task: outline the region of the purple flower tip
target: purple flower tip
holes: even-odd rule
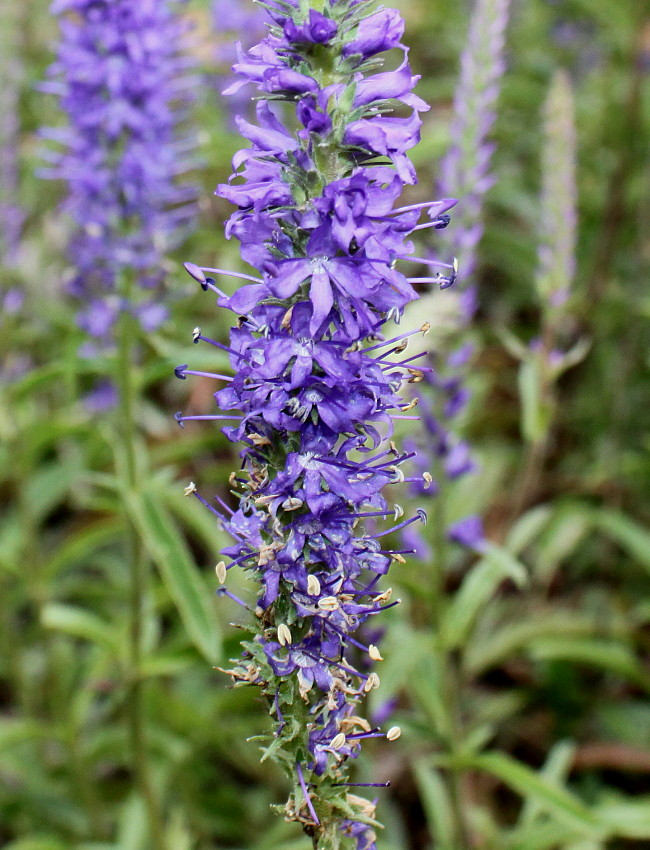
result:
[[[205,274],[201,268],[195,264],[190,262],[185,262],[184,265],[185,270],[187,271],[189,275],[202,285],[206,284],[207,279]]]
[[[476,515],[471,515],[455,523],[449,527],[447,534],[449,540],[463,546],[480,551],[484,542],[484,537],[483,524],[481,518]]]

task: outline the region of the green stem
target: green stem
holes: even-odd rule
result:
[[[440,662],[441,689],[446,716],[444,729],[440,730],[446,746],[450,764],[446,776],[454,824],[456,850],[471,850],[472,844],[465,816],[463,788],[463,770],[458,766],[463,744],[463,728],[461,706],[462,682],[459,660],[444,645],[443,625],[446,608],[445,581],[448,546],[446,535],[447,530],[445,469],[441,458],[436,458],[434,465],[434,476],[439,488],[434,501],[432,516],[432,542],[434,551],[430,579],[430,593],[429,598],[431,626],[436,639]]]
[[[129,732],[134,773],[138,788],[145,802],[154,850],[167,850],[162,813],[151,778],[144,718],[143,682],[141,677],[142,651],[142,629],[148,581],[148,559],[139,535],[131,520],[125,504],[125,512],[127,532],[127,553],[130,566],[130,645],[127,704]],[[138,478],[136,449],[135,396],[133,377],[133,341],[136,337],[133,317],[125,310],[120,317],[116,383],[119,394],[119,422],[116,428],[116,437],[123,454],[122,462],[117,473],[122,475],[124,496],[137,488]],[[123,293],[128,302],[130,281],[123,280]]]
[[[95,789],[95,784],[90,778],[91,773],[82,752],[80,737],[81,731],[77,725],[76,720],[72,720],[68,733],[68,743],[70,758],[70,765],[76,793],[83,803],[94,838],[104,837],[104,830],[100,804]]]

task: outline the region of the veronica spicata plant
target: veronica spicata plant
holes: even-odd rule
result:
[[[179,182],[179,177],[192,168],[195,141],[181,130],[189,99],[191,78],[186,72],[189,60],[181,52],[186,25],[177,13],[181,5],[174,0],[54,0],[50,11],[59,16],[60,36],[56,60],[49,70],[50,81],[41,88],[57,95],[68,120],[68,127],[44,130],[43,135],[63,146],[50,152],[51,166],[41,172],[43,176],[64,180],[68,186],[63,208],[77,225],[69,246],[69,255],[73,268],[69,289],[82,302],[78,323],[93,339],[111,343],[115,324],[122,310],[131,312],[146,332],[157,328],[168,314],[157,292],[164,276],[164,256],[181,241],[194,215],[196,188]],[[137,289],[126,283],[136,277]]]
[[[63,129],[46,131],[44,135],[61,143],[62,149],[51,154],[52,165],[44,176],[66,180],[68,191],[62,207],[74,218],[76,229],[68,250],[74,268],[69,290],[82,301],[78,323],[96,343],[84,347],[92,353],[96,344],[110,354],[114,381],[103,379],[85,401],[96,409],[117,406],[112,445],[125,523],[124,558],[129,570],[129,655],[123,674],[133,776],[148,815],[151,846],[157,850],[167,850],[167,838],[162,806],[150,769],[143,696],[146,685],[142,670],[150,562],[127,500],[141,485],[142,456],[146,450],[139,438],[136,420],[138,406],[135,353],[139,336],[159,326],[168,313],[160,300],[166,254],[181,238],[194,213],[195,189],[177,181],[193,164],[194,138],[181,138],[180,127],[186,115],[192,77],[186,73],[189,61],[182,52],[186,24],[180,16],[181,3],[169,0],[54,0],[50,11],[59,16],[60,36],[57,57],[49,72],[51,80],[44,88],[57,95],[70,123]]]
[[[471,548],[481,548],[483,544],[483,525],[479,516],[471,514],[449,525],[444,514],[444,491],[448,483],[456,481],[477,469],[470,447],[458,434],[458,423],[471,397],[465,376],[474,348],[466,333],[477,308],[477,287],[475,277],[478,247],[483,234],[482,214],[485,195],[496,180],[489,170],[495,144],[488,139],[496,117],[496,105],[505,68],[505,36],[509,18],[510,0],[476,0],[470,21],[466,45],[462,51],[460,77],[454,96],[454,117],[451,128],[451,143],[440,164],[438,186],[442,193],[459,197],[459,203],[452,226],[444,232],[444,241],[456,257],[456,264],[460,271],[454,299],[450,299],[453,315],[442,335],[441,349],[446,343],[449,352],[436,352],[430,359],[430,368],[418,390],[422,423],[425,429],[428,450],[417,453],[420,469],[432,468],[436,478],[428,494],[437,497],[436,520],[433,524],[433,548],[416,529],[410,528],[403,534],[407,544],[415,546],[419,554],[429,556],[444,549],[444,539]]]
[[[264,756],[279,761],[294,786],[283,813],[303,826],[318,850],[375,848],[375,803],[352,793],[351,766],[366,738],[399,738],[400,728],[376,729],[361,715],[361,702],[380,682],[368,664],[381,659],[379,647],[361,641],[359,628],[396,603],[381,582],[392,562],[402,562],[404,551],[386,546],[387,535],[424,518],[422,511],[407,519],[390,494],[406,480],[402,464],[411,457],[391,441],[394,420],[416,418],[403,394],[404,383],[422,380],[421,356],[403,354],[409,333],[393,335],[384,331],[417,296],[414,283],[450,284],[450,265],[414,257],[413,232],[440,226],[452,200],[399,205],[401,191],[417,179],[406,153],[418,142],[424,103],[416,95],[399,13],[365,0],[277,1],[263,4],[271,18],[268,35],[234,65],[242,79],[229,90],[252,84],[258,88],[257,123],[237,120],[249,146],[234,156],[235,175],[216,194],[238,206],[225,231],[240,240],[242,256],[257,275],[186,264],[190,274],[238,317],[228,346],[195,329],[194,340],[229,352],[234,375],[206,373],[179,366],[176,375],[204,374],[223,385],[215,394],[220,413],[176,416],[180,424],[193,419],[224,421],[227,438],[241,444],[242,471],[231,474],[236,510],[203,498],[192,483],[186,490],[204,503],[235,539],[216,568],[222,593],[249,608],[226,588],[228,570],[240,566],[254,579],[259,589],[242,654],[228,672],[236,685],[255,685],[262,691],[274,724]],[[216,274],[243,279],[246,283],[231,295],[217,286]],[[396,50],[402,56],[396,71],[382,71],[382,52]],[[410,278],[405,263],[444,269]],[[376,521],[394,517],[393,527],[379,528]]]

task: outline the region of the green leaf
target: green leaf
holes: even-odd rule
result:
[[[43,725],[34,720],[14,718],[2,718],[0,721],[0,751],[7,748],[26,742],[44,738],[51,734]]]
[[[629,648],[619,643],[602,639],[577,638],[567,639],[546,637],[531,642],[530,647],[531,656],[537,660],[564,660],[593,666],[613,672],[643,687],[650,689],[650,678],[645,672],[640,662]]]
[[[611,832],[615,836],[641,840],[650,840],[650,796],[628,800],[622,799],[600,804],[595,807],[595,814]]]
[[[553,746],[544,765],[540,771],[540,774],[559,787],[566,781],[572,764],[575,752],[575,745],[568,741],[560,741]],[[542,812],[542,807],[538,799],[528,798],[525,802],[519,820],[519,825],[523,828],[531,827]]]
[[[140,674],[141,678],[150,678],[160,676],[176,675],[186,669],[194,663],[194,659],[189,655],[159,655],[153,656],[143,659],[140,666]]]
[[[44,465],[32,474],[25,485],[26,499],[33,517],[39,521],[49,513],[67,496],[80,473],[80,469],[76,463],[70,463],[62,464],[57,462]]]
[[[597,528],[604,532],[630,553],[633,558],[650,573],[650,532],[637,522],[622,514],[612,510],[603,509],[594,512],[593,517]]]
[[[541,810],[552,815],[558,820],[589,835],[598,833],[598,820],[585,804],[567,790],[560,787],[547,777],[534,771],[504,753],[492,752],[470,757],[464,761],[467,767],[487,772],[500,779],[525,799],[535,801]]]
[[[572,554],[592,526],[591,512],[583,506],[575,503],[559,504],[539,540],[535,562],[535,573],[548,581],[561,563]]]
[[[454,846],[454,819],[451,802],[447,788],[438,771],[423,760],[417,760],[414,765],[414,769],[420,795],[435,846],[439,850],[451,850]]]
[[[70,850],[69,845],[61,842],[58,838],[45,836],[24,837],[5,845],[4,850]]]
[[[468,671],[476,675],[500,663],[506,658],[523,651],[535,641],[546,637],[557,637],[565,640],[592,635],[595,630],[595,624],[589,617],[575,612],[558,610],[539,612],[534,619],[529,619],[519,623],[508,623],[489,635],[481,635],[481,641],[476,641],[467,649],[466,664]]]
[[[117,644],[115,628],[91,612],[74,606],[57,603],[47,603],[43,609],[41,620],[43,626],[79,638],[101,645],[110,650],[115,651]]]
[[[89,524],[76,530],[52,555],[46,563],[45,570],[49,577],[54,577],[63,569],[69,566],[87,561],[90,556],[100,549],[118,539],[124,528],[124,523],[120,516]]]
[[[525,829],[516,829],[510,833],[508,842],[504,845],[508,850],[554,850],[575,848],[574,842],[584,840],[584,830],[573,828],[554,820],[537,820],[534,825]]]
[[[153,560],[160,571],[164,583],[179,612],[190,639],[208,661],[215,662],[220,655],[220,634],[215,611],[206,585],[192,558],[188,548],[169,513],[159,499],[152,493],[131,492],[126,496],[131,516]]]
[[[118,830],[118,844],[121,850],[144,850],[148,845],[148,824],[146,808],[143,800],[135,794],[131,794],[127,801],[122,805],[120,815]]]
[[[542,397],[540,367],[537,358],[530,357],[521,363],[518,376],[519,391],[522,410],[522,433],[525,439],[532,443],[538,443],[545,437],[550,423],[551,409],[549,405]]]
[[[537,538],[548,522],[552,514],[552,508],[548,505],[539,505],[529,510],[518,519],[510,530],[506,539],[505,548],[517,556]]]
[[[506,550],[490,543],[488,550],[484,557],[474,565],[464,579],[459,590],[455,595],[446,615],[443,630],[445,643],[450,648],[456,648],[464,643],[481,609],[495,593],[502,582],[507,579],[513,580],[518,586],[522,586],[527,580],[526,568]]]

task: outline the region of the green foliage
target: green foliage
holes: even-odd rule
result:
[[[443,578],[438,629],[431,628],[432,565],[414,558],[393,571],[403,604],[386,613],[379,689],[370,696],[373,711],[392,698],[404,738],[389,750],[378,740],[358,766],[359,781],[393,781],[383,803],[388,827],[379,850],[639,850],[650,845],[650,641],[650,483],[648,297],[650,210],[647,194],[650,99],[648,95],[648,10],[639,0],[569,0],[563,3],[517,3],[508,38],[508,66],[495,129],[497,185],[489,192],[477,275],[482,306],[472,331],[478,354],[469,379],[474,395],[463,429],[481,458],[481,473],[470,483],[452,485],[444,496],[451,519],[470,507],[484,515],[491,545],[477,557],[452,549]],[[204,205],[199,229],[169,262],[167,297],[172,316],[160,331],[138,342],[138,486],[123,496],[124,447],[113,440],[113,415],[88,412],[82,401],[94,378],[115,367],[110,355],[80,359],[81,334],[64,291],[69,224],[56,211],[61,188],[37,182],[38,126],[55,121],[52,103],[33,85],[43,77],[54,32],[46,4],[27,4],[13,48],[22,62],[18,199],[28,214],[18,258],[1,273],[0,294],[18,284],[27,296],[21,313],[0,315],[0,842],[8,850],[151,850],[152,840],[145,802],[135,780],[126,720],[134,672],[130,657],[130,565],[124,536],[133,524],[149,558],[137,680],[142,683],[146,751],[171,850],[308,850],[309,840],[270,812],[287,797],[284,780],[253,738],[267,734],[264,712],[247,688],[230,689],[211,665],[239,655],[241,613],[228,599],[215,604],[211,569],[226,538],[211,514],[181,494],[189,480],[229,501],[228,475],[240,461],[218,429],[191,423],[181,432],[171,418],[181,406],[207,413],[213,389],[207,381],[175,381],[172,367],[186,361],[221,373],[229,369],[226,356],[207,357],[190,343],[196,324],[224,339],[228,320],[179,268],[183,260],[237,267],[236,249],[221,236],[225,207]],[[550,154],[542,107],[557,68],[567,71],[575,97],[578,204],[576,271],[565,313],[549,315],[536,289],[544,157]],[[414,72],[424,75],[418,92],[432,104],[414,158],[423,177],[413,202],[429,198],[448,139],[449,113],[470,6],[450,0],[403,0]],[[229,173],[229,158],[240,145],[207,84],[194,116],[207,133],[198,180],[208,192]],[[214,47],[223,36],[210,30],[206,1],[188,4],[207,78],[215,73]],[[551,371],[530,346],[550,321],[567,357]],[[232,569],[227,580],[234,593],[251,600],[250,581]],[[20,4],[0,3],[0,30],[16,14]],[[458,794],[468,840],[458,843]]]

